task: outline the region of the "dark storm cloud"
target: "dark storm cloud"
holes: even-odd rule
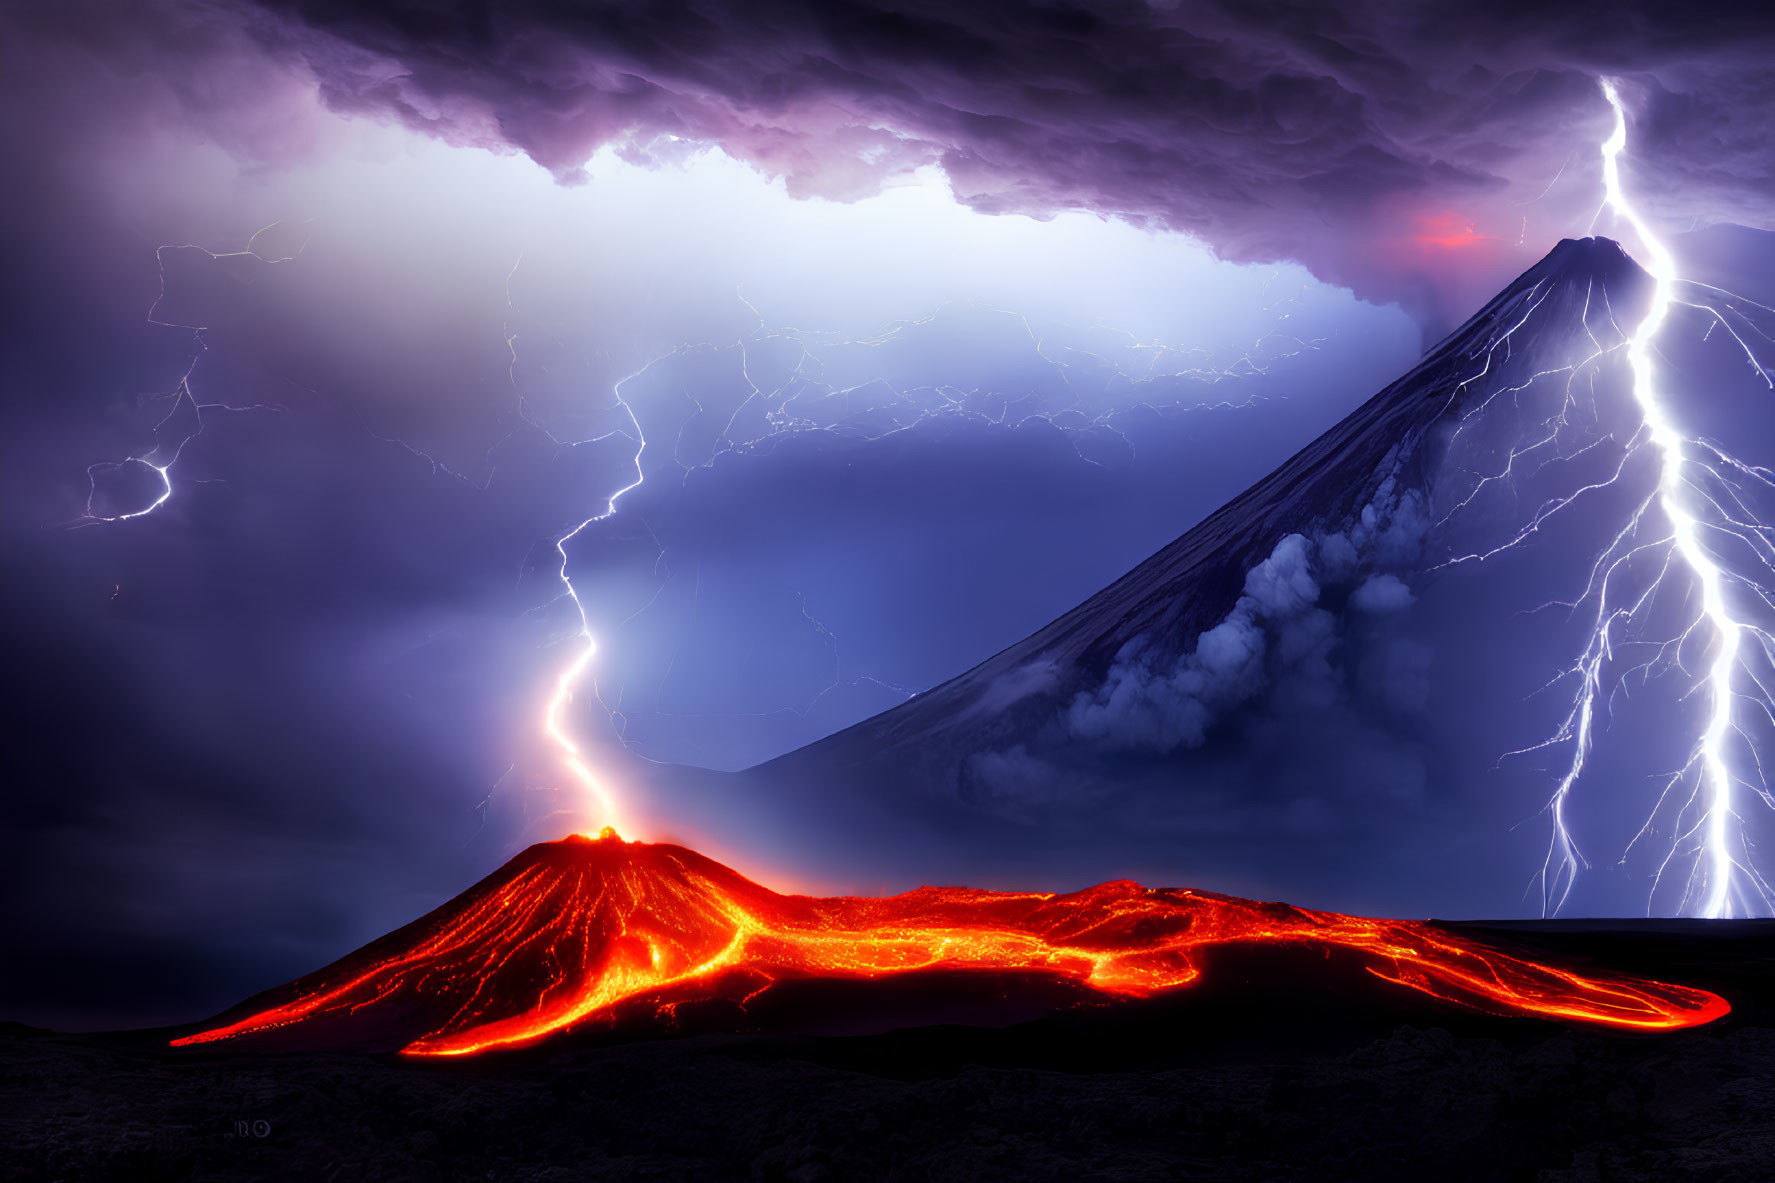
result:
[[[1075,207],[1164,225],[1199,236],[1234,260],[1298,259],[1366,296],[1403,300],[1432,315],[1457,312],[1525,261],[1512,248],[1535,253],[1583,225],[1597,201],[1595,147],[1610,119],[1595,77],[1623,75],[1643,116],[1633,151],[1645,164],[1635,177],[1667,215],[1768,224],[1775,86],[1766,65],[1775,42],[1775,16],[1766,5],[1505,3],[1485,5],[1362,3],[1077,4],[995,0],[966,5],[715,1],[617,6],[523,0],[502,4],[269,0],[285,20],[258,29],[278,53],[306,59],[334,108],[387,114],[450,141],[521,150],[570,181],[601,144],[644,155],[665,135],[712,141],[787,181],[791,193],[851,199],[920,164],[941,163],[959,199],[983,211],[1046,214]]]

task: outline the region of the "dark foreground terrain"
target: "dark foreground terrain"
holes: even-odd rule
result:
[[[805,985],[777,1014],[806,1013],[816,1028],[920,1022],[881,1034],[709,1033],[625,1043],[581,1039],[525,1052],[438,1062],[388,1056],[166,1051],[166,1032],[79,1037],[0,1027],[0,1180],[403,1179],[1314,1179],[1767,1180],[1775,1177],[1775,923],[1551,923],[1471,929],[1524,949],[1709,988],[1732,1000],[1734,1015],[1705,1029],[1649,1036],[1461,1014],[1345,973],[1319,956],[1236,949],[1216,955],[1199,985],[1145,1004],[1071,1005],[1057,1014],[996,1029],[930,1020],[1010,1014],[1043,994],[1028,981],[929,976],[887,984]]]

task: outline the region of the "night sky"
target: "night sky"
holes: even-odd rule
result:
[[[777,758],[927,692],[1066,613],[1278,466],[1386,385],[1562,238],[1605,232],[1598,148],[1613,121],[1596,79],[1615,76],[1635,116],[1627,182],[1690,273],[1775,304],[1775,19],[1764,5],[830,3],[237,3],[10,5],[0,20],[6,314],[0,321],[0,507],[7,684],[0,824],[0,1018],[87,1028],[188,1019],[310,970],[448,898],[525,845],[587,823],[538,720],[577,627],[555,543],[593,517],[565,551],[598,653],[566,720],[600,769],[682,764],[731,773]],[[1403,870],[1302,902],[1417,914]],[[1467,836],[1515,868],[1545,837],[1500,828]],[[758,826],[794,838],[798,815],[763,788],[745,804]],[[1414,642],[1427,654],[1463,627],[1444,602]],[[1707,428],[1769,413],[1751,382]],[[1745,375],[1696,354],[1711,390]],[[1230,874],[1203,887],[1262,892],[1264,877]],[[785,861],[768,868],[790,886],[823,886]],[[1500,737],[1521,711],[1478,709]]]

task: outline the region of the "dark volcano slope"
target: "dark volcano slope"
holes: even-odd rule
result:
[[[1346,603],[1365,583],[1390,578],[1409,585],[1431,566],[1439,515],[1472,491],[1476,475],[1502,465],[1522,442],[1560,416],[1565,392],[1536,376],[1584,365],[1590,389],[1625,390],[1618,324],[1634,321],[1647,290],[1647,275],[1610,239],[1564,240],[1403,376],[1268,476],[1111,585],[1036,633],[959,676],[891,710],[746,772],[729,775],[655,764],[624,772],[663,829],[748,866],[793,869],[845,889],[911,885],[920,881],[1054,882],[1044,871],[1095,879],[1114,874],[1202,881],[1195,855],[1139,850],[1142,841],[1213,829],[1163,814],[1166,794],[1197,776],[1205,758],[1237,764],[1239,752],[1215,746],[1212,693],[1205,694],[1208,738],[1154,756],[1118,734],[1099,742],[1132,687],[1115,685],[1119,669],[1184,670],[1203,634],[1230,620],[1250,626],[1254,579],[1288,582],[1293,555],[1277,544],[1299,534],[1320,606]],[[1288,882],[1215,878],[1214,886],[1251,894],[1303,892]],[[845,836],[861,833],[891,853],[858,853]],[[1097,730],[1081,735],[1080,710]],[[1129,792],[1149,805],[1124,809]],[[1341,572],[1325,571],[1335,548]],[[1595,435],[1624,425],[1598,422]]]
[[[1423,490],[1436,482],[1443,455],[1436,427],[1462,419],[1473,406],[1548,364],[1545,351],[1504,343],[1507,334],[1533,310],[1535,342],[1584,340],[1583,313],[1600,287],[1613,293],[1613,307],[1629,306],[1645,275],[1611,239],[1565,240],[1404,376],[1258,483],[1108,587],[1030,637],[906,704],[761,766],[763,773],[788,776],[808,767],[842,768],[861,763],[892,764],[910,781],[904,760],[935,760],[940,780],[956,752],[1020,739],[1043,725],[1061,702],[1101,681],[1118,651],[1136,637],[1192,638],[1222,620],[1238,597],[1247,574],[1285,534],[1357,516],[1388,477],[1387,457],[1398,455],[1398,480]],[[1060,676],[1051,684],[1000,709],[981,709],[994,684],[1039,663],[1050,663]]]

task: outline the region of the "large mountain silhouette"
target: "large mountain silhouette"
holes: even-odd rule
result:
[[[1558,677],[1583,645],[1582,621],[1545,605],[1581,595],[1592,563],[1657,481],[1634,440],[1641,427],[1624,344],[1645,310],[1650,280],[1614,241],[1566,239],[1401,377],[1278,469],[1108,587],[1017,644],[909,702],[763,765],[734,775],[650,764],[611,767],[655,828],[743,864],[796,874],[829,889],[878,890],[961,880],[993,886],[1082,883],[1123,875],[1384,914],[1521,914],[1541,911],[1529,884],[1547,847],[1542,819],[1557,752],[1499,764],[1501,753],[1535,745],[1559,730]],[[1671,729],[1628,720],[1619,769],[1598,756],[1599,776],[1632,792],[1671,755],[1648,738]],[[1600,875],[1592,912],[1640,911],[1644,884],[1621,868]],[[1597,824],[1603,849],[1622,849],[1645,814],[1637,797]],[[1659,710],[1681,712],[1682,698],[1649,696]]]

